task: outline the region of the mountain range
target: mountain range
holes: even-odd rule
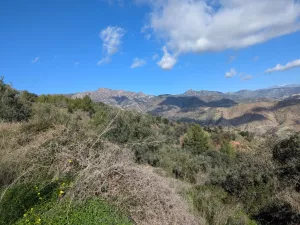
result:
[[[87,95],[95,102],[100,102],[125,109],[133,109],[145,113],[166,117],[173,120],[198,123],[204,125],[211,125],[237,127],[241,129],[263,133],[268,132],[282,132],[300,130],[300,85],[285,85],[250,91],[252,90],[242,90],[235,92],[229,92],[225,93],[216,91],[212,91],[200,90],[202,91],[189,90],[182,94],[174,95],[166,94],[157,96],[120,90],[112,90],[103,88],[90,92],[77,93],[72,95],[72,98],[81,98]]]

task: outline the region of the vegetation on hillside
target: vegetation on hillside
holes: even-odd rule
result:
[[[261,137],[250,133],[216,127],[201,127],[195,124],[173,122],[162,118],[111,107],[101,103],[93,103],[88,96],[81,99],[71,99],[62,95],[44,95],[38,96],[25,92],[18,92],[1,80],[0,87],[0,224],[120,224],[159,224],[260,225],[269,224],[296,225],[300,223],[300,135],[296,134],[285,140],[275,142],[267,137]]]

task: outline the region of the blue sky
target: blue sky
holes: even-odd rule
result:
[[[11,82],[15,88],[40,94],[45,93],[71,93],[95,90],[102,87],[114,89],[120,89],[150,94],[181,93],[189,89],[199,90],[236,91],[242,89],[257,89],[275,85],[292,84],[300,84],[300,7],[296,0],[247,0],[243,1],[231,0],[216,0],[217,4],[210,4],[203,0],[125,0],[55,0],[49,1],[27,0],[0,1],[0,76],[4,76],[6,82]]]

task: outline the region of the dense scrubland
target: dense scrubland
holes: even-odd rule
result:
[[[15,224],[155,224],[242,225],[287,224],[300,225],[300,137],[298,133],[286,139],[275,136],[264,136],[232,128],[212,127],[204,127],[191,123],[182,123],[131,111],[126,111],[100,103],[95,103],[88,97],[73,99],[60,95],[44,95],[38,96],[25,91],[19,92],[2,80],[0,82],[0,225]]]

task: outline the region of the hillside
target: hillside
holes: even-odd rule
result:
[[[285,138],[266,134],[253,133],[219,126],[205,127],[192,123],[175,122],[164,118],[114,107],[101,103],[95,103],[87,96],[82,98],[72,99],[62,95],[36,95],[25,91],[19,92],[0,80],[0,225],[63,225],[67,224],[110,225],[188,225],[298,225],[300,221],[299,167],[300,159],[300,135],[294,133]],[[299,96],[295,95],[278,105],[270,104],[261,107],[280,107],[288,105],[298,104]],[[195,106],[206,105],[203,101],[193,99],[189,103]],[[172,98],[163,104],[174,103]]]
[[[274,87],[253,91],[244,90],[231,93],[226,93],[211,91],[196,91],[190,90],[180,95],[171,95],[151,96],[141,93],[137,93],[122,91],[117,91],[106,89],[100,89],[94,92],[88,92],[72,95],[72,98],[81,98],[86,95],[96,102],[101,102],[126,109],[132,109],[158,116],[162,116],[174,120],[193,122],[198,123],[202,125],[215,126],[215,125],[240,127],[240,129],[263,133],[268,132],[287,132],[291,130],[300,131],[300,118],[299,113],[300,102],[296,99],[292,102],[292,97],[300,93],[300,87],[297,85],[287,85],[289,86]]]

